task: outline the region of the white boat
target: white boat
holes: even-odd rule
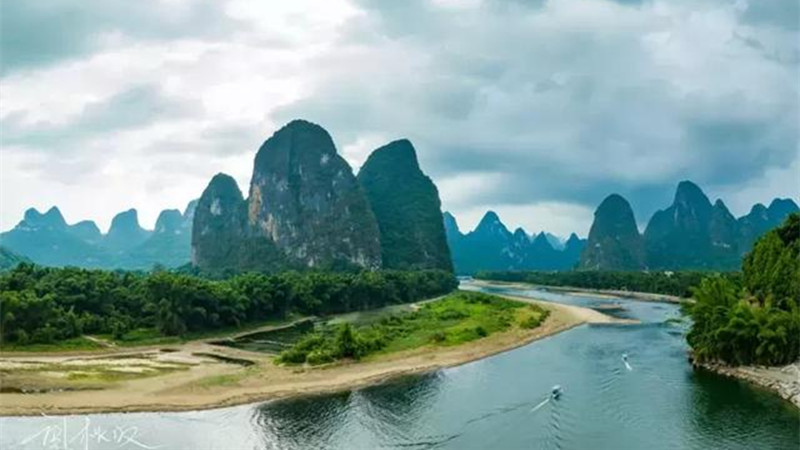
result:
[[[560,397],[562,393],[562,389],[560,385],[554,385],[551,391],[551,397],[556,400]]]

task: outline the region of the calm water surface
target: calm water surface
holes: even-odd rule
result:
[[[0,419],[0,445],[1,449],[32,448],[114,449],[119,448],[206,449],[298,449],[315,448],[358,449],[648,449],[800,449],[800,415],[797,409],[773,395],[740,382],[707,373],[694,373],[687,362],[683,326],[665,320],[680,317],[677,305],[615,299],[627,309],[617,314],[642,320],[641,326],[600,325],[582,326],[521,348],[466,365],[383,385],[339,394],[189,413],[147,413]],[[563,303],[590,307],[609,303],[609,299],[539,291],[508,290],[517,295],[527,295]],[[550,388],[558,383],[565,392],[559,400],[548,400]],[[622,353],[627,353],[630,369],[622,362]]]

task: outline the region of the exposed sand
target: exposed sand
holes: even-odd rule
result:
[[[476,279],[468,283],[480,286],[509,287],[526,289],[535,288],[540,288],[545,290],[568,293],[578,296],[589,296],[603,298],[627,298],[644,301],[662,302],[671,303],[679,303],[692,300],[676,296],[643,292],[620,290],[608,290],[542,285],[519,282],[506,282],[500,281]]]
[[[268,355],[198,342],[171,347],[179,351],[164,354],[163,359],[188,364],[188,369],[151,377],[134,379],[111,384],[101,390],[42,393],[38,394],[0,393],[0,415],[71,414],[97,412],[168,411],[205,409],[301,395],[339,391],[382,382],[393,377],[422,373],[459,365],[512,349],[585,323],[630,323],[634,321],[618,319],[590,309],[508,296],[513,299],[538,304],[550,311],[550,316],[542,325],[532,330],[516,329],[452,348],[428,346],[408,351],[382,355],[359,362],[350,362],[315,368],[281,367],[274,364]],[[78,365],[79,361],[103,359],[140,354],[142,350],[131,349],[126,351],[94,357],[81,357],[57,355],[17,356],[0,358],[0,368],[4,364],[69,362]],[[197,354],[210,353],[252,361],[254,365],[247,367],[224,363]]]

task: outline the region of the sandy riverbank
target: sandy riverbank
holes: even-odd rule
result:
[[[743,366],[733,367],[717,364],[709,363],[697,364],[701,367],[719,374],[747,381],[777,393],[782,398],[789,401],[800,409],[800,361],[795,363],[779,367],[749,366]]]
[[[183,364],[182,370],[175,370],[155,376],[116,382],[94,390],[36,393],[0,393],[0,415],[72,414],[98,412],[168,411],[205,409],[303,395],[340,391],[378,383],[394,377],[428,372],[463,364],[509,350],[585,323],[631,323],[590,309],[533,300],[528,298],[510,297],[514,299],[538,304],[550,310],[550,316],[542,325],[532,330],[517,329],[492,335],[483,339],[455,347],[440,347],[428,346],[408,351],[378,356],[359,362],[342,363],[315,368],[281,367],[274,364],[268,355],[212,345],[203,341],[171,347],[169,353],[151,349],[143,356],[141,350],[132,349],[117,353],[105,353],[101,356],[67,357],[60,355],[44,355],[0,358],[0,367],[12,365],[63,363],[92,365],[97,362],[97,358],[130,360],[142,364]],[[250,361],[252,365],[246,367],[221,361],[218,356]]]
[[[469,283],[480,286],[510,287],[525,289],[537,288],[550,291],[569,293],[575,295],[590,295],[594,297],[607,298],[611,299],[616,298],[625,298],[646,301],[673,303],[679,303],[688,300],[681,297],[663,294],[659,294],[621,290],[606,290],[559,286],[539,285],[530,283],[516,282],[509,282],[475,279]]]

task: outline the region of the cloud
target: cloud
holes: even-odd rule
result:
[[[80,144],[85,140],[104,134],[118,133],[127,130],[140,128],[161,120],[181,120],[198,107],[197,102],[169,99],[154,85],[142,85],[131,87],[106,99],[87,103],[79,113],[69,121],[62,123],[34,122],[26,121],[23,113],[9,114],[0,121],[0,126],[3,131],[3,142],[7,145],[19,145],[49,152],[69,151],[73,147]]]
[[[612,191],[631,198],[642,222],[655,210],[666,206],[678,181],[689,178],[707,186],[742,186],[757,179],[771,167],[781,167],[797,159],[797,64],[790,55],[797,50],[794,33],[769,27],[759,28],[745,19],[753,4],[744,8],[722,2],[657,2],[562,1],[538,3],[532,6],[475,2],[460,8],[428,2],[404,2],[386,7],[380,2],[361,2],[369,14],[352,19],[354,32],[332,53],[326,54],[318,64],[331,69],[318,73],[307,96],[274,112],[280,120],[306,115],[329,127],[345,146],[364,132],[379,135],[403,134],[416,144],[425,167],[441,184],[469,180],[480,188],[464,184],[460,191],[470,192],[469,200],[443,192],[445,206],[465,209],[467,204],[525,204],[554,201],[593,206]],[[753,49],[752,39],[762,44]]]
[[[229,171],[246,190],[255,153],[261,142],[291,118],[306,118],[328,128],[341,152],[356,169],[372,149],[399,137],[412,139],[424,170],[438,183],[444,206],[468,223],[490,207],[532,231],[550,226],[555,231],[588,230],[592,210],[608,193],[617,192],[631,200],[641,227],[655,210],[669,205],[678,180],[693,179],[712,196],[722,196],[737,214],[758,196],[798,196],[797,183],[768,181],[772,176],[788,181],[798,164],[800,50],[796,2],[695,0],[402,1],[348,0],[275,2],[180,0],[145,2],[55,0],[51,2],[8,2],[3,4],[0,124],[3,144],[2,225],[13,224],[27,205],[47,200],[101,221],[126,207],[137,206],[146,221],[164,207],[177,207],[197,196],[214,172]],[[102,199],[91,205],[83,200],[101,187]]]
[[[206,0],[189,2],[157,0],[149,2],[117,0],[47,0],[15,1],[3,1],[0,19],[2,64],[0,64],[0,74],[4,75],[13,71],[51,65],[70,59],[81,57],[114,44],[122,39],[135,41],[148,40],[155,41],[169,39],[193,37],[213,38],[226,36],[246,25],[229,17],[222,7],[223,3],[212,0]]]

